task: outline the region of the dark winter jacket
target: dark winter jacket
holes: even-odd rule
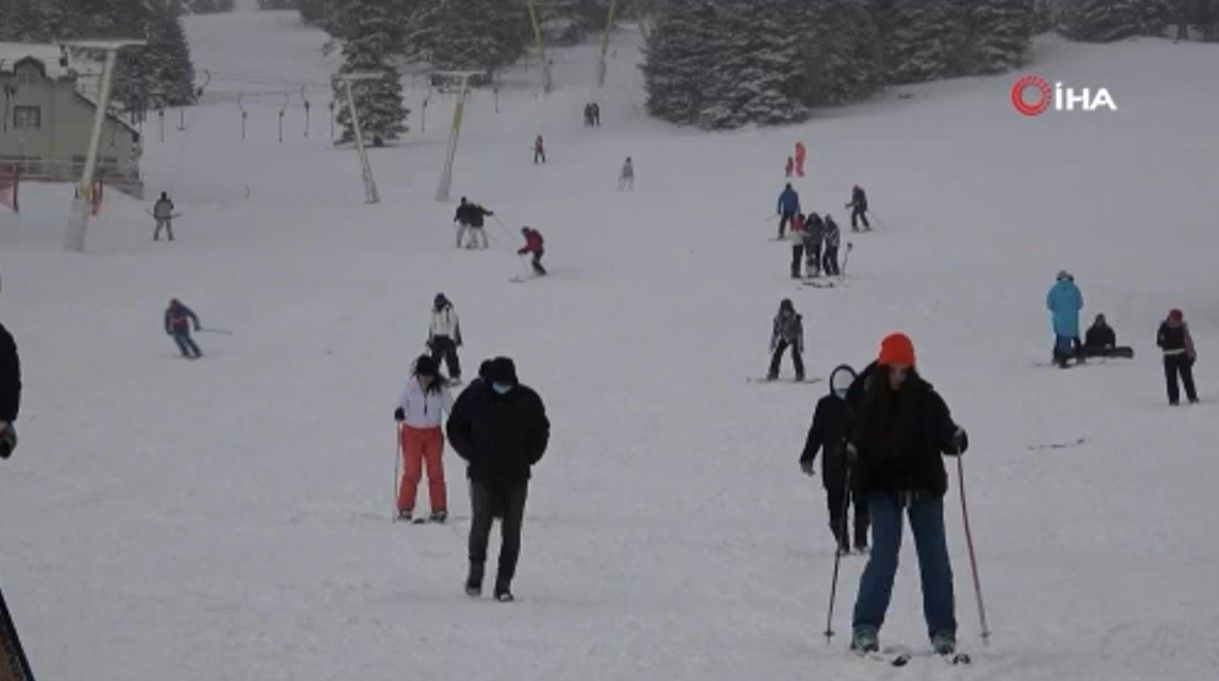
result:
[[[844,396],[839,397],[834,388],[848,389],[855,378],[854,370],[845,364],[832,371],[830,382],[830,393],[818,401],[800,460],[801,464],[812,464],[819,450],[824,450],[822,461],[822,471],[823,485],[827,488],[844,486],[847,464],[844,450],[852,433],[852,412]]]
[[[865,492],[925,492],[941,497],[947,491],[947,477],[941,454],[958,455],[954,436],[957,428],[943,399],[912,369],[900,391],[890,396],[887,386],[879,382],[888,380],[887,371],[873,363],[855,381],[848,395],[848,401],[856,417],[853,426],[852,441],[858,452],[859,489]],[[885,393],[873,396],[873,390]]]
[[[469,479],[495,486],[511,486],[530,479],[530,468],[542,458],[549,441],[549,424],[542,400],[532,389],[518,383],[508,394],[500,395],[493,390],[491,381],[481,381],[468,387],[458,397],[447,422],[446,431],[453,449],[468,463],[467,472]]]
[[[803,239],[806,250],[820,250],[825,234],[825,224],[820,217],[816,213],[812,213],[807,218],[804,225]]]
[[[198,331],[200,327],[199,321],[196,314],[183,304],[176,302],[171,303],[164,316],[164,324],[166,333],[175,334],[185,334],[189,332],[190,324],[193,320],[194,329]]]
[[[800,212],[800,204],[799,197],[796,191],[791,188],[786,188],[780,195],[778,201],[778,212],[785,213],[795,214]]]
[[[833,220],[831,216],[826,216],[824,226],[824,241],[827,248],[835,249],[839,247],[841,238],[839,226]]]
[[[857,186],[853,188],[851,201],[847,207],[855,208],[866,213],[868,206],[866,194],[861,187]]]
[[[1092,325],[1087,331],[1085,337],[1085,349],[1091,351],[1098,351],[1114,347],[1116,346],[1116,338],[1114,330],[1109,325],[1098,322]]]
[[[480,205],[472,203],[466,203],[458,206],[456,211],[454,220],[462,224],[477,227],[484,227],[484,216],[488,216],[493,215],[493,212],[487,210]]]
[[[780,312],[774,319],[770,346],[773,351],[781,340],[793,345],[802,353],[804,348],[803,343],[802,315],[793,312],[787,314]]]
[[[14,339],[4,326],[0,324],[0,421],[12,422],[16,420],[19,411],[21,388],[20,364]]]
[[[159,220],[172,218],[175,206],[172,201],[166,198],[160,198],[155,203],[153,209],[154,218]]]
[[[1175,325],[1166,320],[1161,324],[1157,333],[1157,344],[1163,351],[1164,355],[1175,355],[1186,354],[1192,359],[1195,355],[1193,341],[1185,322]]]

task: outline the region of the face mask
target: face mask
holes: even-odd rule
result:
[[[510,384],[496,382],[491,385],[493,389],[497,394],[504,395],[511,391],[513,386]]]
[[[839,399],[844,400],[846,399],[848,393],[848,389],[844,388],[835,388],[833,391],[834,395]]]

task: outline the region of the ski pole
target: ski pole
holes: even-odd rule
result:
[[[842,552],[840,546],[836,546],[829,603],[827,614],[826,628],[824,633],[828,646],[834,633],[832,627],[832,619],[836,596],[836,589]],[[843,503],[842,508],[842,520],[840,530],[844,537],[846,533],[847,519],[847,513],[850,496],[852,467],[848,465],[846,472]],[[836,535],[836,544],[840,543]]]
[[[513,238],[506,227],[499,218],[498,215],[491,215],[497,224],[509,239]]]
[[[394,485],[392,499],[394,500],[393,513],[391,517],[391,521],[396,521],[399,516],[397,499],[400,483],[400,475],[402,441],[402,425],[399,423],[395,423],[395,429],[396,433],[394,458],[395,462],[394,475]]]
[[[882,219],[873,211],[868,210],[867,213],[872,219],[876,221],[879,226],[887,230],[888,226],[886,222]]]
[[[853,242],[848,242],[841,267],[840,280],[844,280],[849,260],[849,256],[853,248]]]
[[[198,332],[202,332],[223,335],[233,335],[233,331],[229,330],[213,328],[201,327],[195,330]]]
[[[968,515],[965,491],[963,464],[959,454],[957,458],[958,477],[965,537],[967,544],[971,567],[973,583],[976,595],[980,621],[982,642],[984,646],[988,645],[990,633],[987,623],[974,546],[972,538]]]

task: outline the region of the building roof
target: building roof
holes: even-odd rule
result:
[[[11,73],[16,62],[26,58],[35,58],[44,65],[48,77],[55,79],[70,74],[72,68],[66,68],[60,63],[61,51],[59,45],[51,44],[0,42],[0,73]]]

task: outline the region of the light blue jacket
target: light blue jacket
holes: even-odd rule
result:
[[[1083,299],[1079,288],[1070,279],[1059,279],[1047,295],[1047,308],[1052,312],[1052,321],[1054,333],[1058,336],[1070,338],[1074,338],[1080,335],[1079,313],[1083,306]]]

